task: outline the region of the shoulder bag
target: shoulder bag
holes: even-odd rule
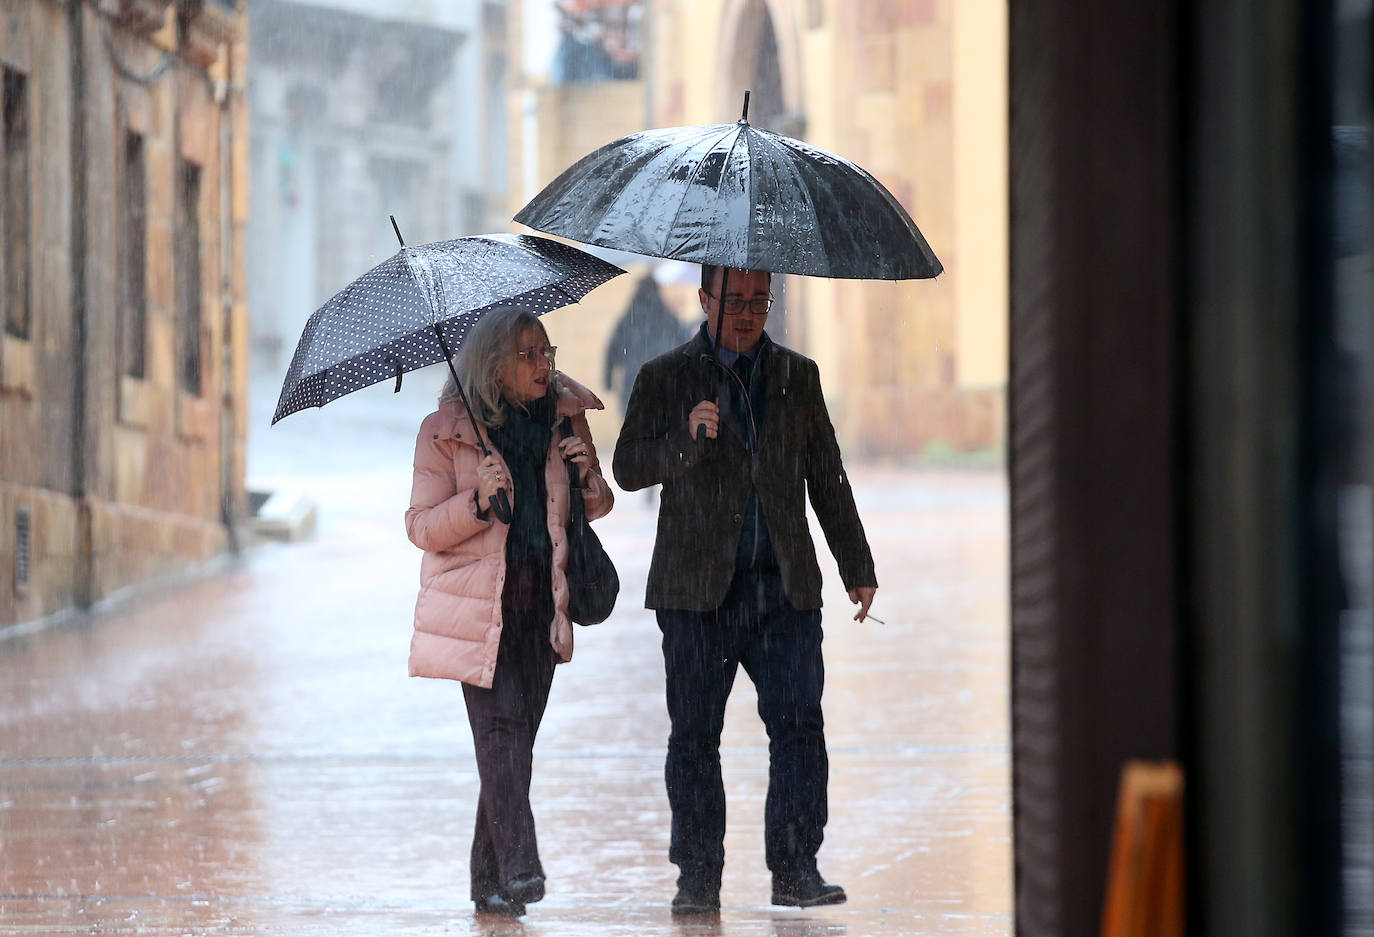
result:
[[[572,621],[584,626],[601,623],[612,613],[619,590],[619,579],[614,565],[586,517],[578,465],[568,460],[569,482],[569,507],[567,528],[568,558],[566,573],[569,590],[568,614]],[[565,417],[561,422],[561,432],[563,439],[573,435],[570,418]]]

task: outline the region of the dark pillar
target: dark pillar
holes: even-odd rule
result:
[[[1173,4],[1089,4],[1049,0],[1013,4],[1010,11],[1011,279],[1010,443],[1014,808],[1017,931],[1026,937],[1088,937],[1098,932],[1119,772],[1126,759],[1177,757],[1177,669],[1176,496],[1180,201],[1178,154],[1176,10]]]

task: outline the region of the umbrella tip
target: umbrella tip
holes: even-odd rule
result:
[[[401,247],[405,247],[405,243],[402,237],[394,215],[389,215],[390,221]]]
[[[748,111],[751,92],[750,90],[745,90],[744,95],[742,113],[740,120],[743,124],[748,122]]]

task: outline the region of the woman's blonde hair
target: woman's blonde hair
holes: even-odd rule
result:
[[[516,355],[521,334],[528,325],[537,327],[547,343],[547,332],[537,316],[524,307],[504,306],[486,313],[467,332],[454,356],[454,365],[476,419],[487,427],[499,426],[505,420],[501,405],[504,398],[501,377],[502,367]],[[451,372],[439,396],[440,403],[461,399]],[[550,371],[550,388],[557,390],[556,371]]]

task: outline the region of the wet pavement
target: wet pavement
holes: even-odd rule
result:
[[[536,750],[534,803],[550,894],[518,922],[474,917],[465,880],[477,782],[459,686],[405,676],[419,555],[403,536],[412,430],[375,430],[369,457],[353,459],[357,438],[344,421],[325,422],[309,412],[284,446],[279,435],[253,468],[258,484],[303,486],[320,505],[320,530],[310,542],[252,548],[226,573],[68,625],[0,644],[0,934],[317,934],[700,935],[813,937],[1009,935],[1012,931],[1006,620],[1006,489],[1000,472],[856,468],[852,473],[882,582],[873,611],[887,623],[855,623],[826,554],[826,708],[832,804],[820,869],[849,890],[848,904],[808,911],[771,907],[761,834],[768,746],[743,673],[730,703],[722,758],[730,805],[723,907],[718,918],[674,920],[667,911],[676,871],[666,860],[669,820],[662,773],[667,728],[657,627],[641,602],[655,511],[644,493],[622,494],[615,512],[596,526],[620,568],[624,592],[610,622],[578,630],[575,660],[559,669]]]

